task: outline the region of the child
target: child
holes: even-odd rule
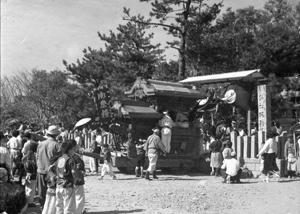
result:
[[[232,146],[232,142],[228,140],[227,141],[225,144],[225,147],[222,153],[223,157],[223,159],[230,159],[231,157],[231,152],[233,152],[233,149],[231,148]]]
[[[112,160],[110,151],[109,146],[108,144],[104,144],[102,148],[102,150],[104,158],[104,163],[102,167],[101,176],[99,179],[100,180],[102,180],[105,174],[109,174],[115,181],[116,177],[112,169]]]
[[[29,207],[33,207],[36,205],[33,203],[34,199],[37,182],[37,165],[36,158],[37,144],[36,144],[32,142],[28,145],[28,150],[26,154],[22,159],[23,165],[24,163],[24,169],[26,174],[25,181],[25,188],[26,196],[28,201],[28,205]]]
[[[75,163],[74,176],[74,183],[76,207],[76,210],[75,214],[81,214],[85,212],[84,206],[85,202],[84,186],[85,182],[84,183],[85,166],[84,162],[79,155],[75,153],[72,157]],[[73,139],[72,143],[75,144],[73,143],[77,144],[76,143]]]
[[[240,178],[242,170],[240,169],[240,165],[238,161],[235,159],[236,153],[233,151],[231,154],[231,158],[227,159],[225,159],[221,168],[225,170],[226,170],[226,174],[224,178],[224,182],[231,183],[233,182],[240,183]]]
[[[298,145],[299,144],[294,144],[293,140],[292,139],[293,136],[291,135],[289,135],[287,141],[285,145],[285,149],[284,151],[285,157],[287,160],[287,168],[288,178],[292,178],[296,173],[296,168],[297,154],[299,150]]]
[[[67,141],[62,144],[62,155],[58,160],[56,166],[57,181],[56,194],[56,214],[74,214],[76,209],[75,195],[74,182],[74,177],[73,175],[75,167],[75,163],[72,157],[75,154],[76,144],[73,143],[73,141]]]
[[[138,144],[136,144],[137,158],[137,164],[135,170],[136,177],[140,177],[140,175],[143,179],[144,175],[143,173],[143,169],[145,162],[145,149],[144,151],[145,144],[145,140],[140,139]],[[139,175],[139,171],[140,169],[140,173]]]

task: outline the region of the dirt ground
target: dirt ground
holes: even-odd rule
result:
[[[173,174],[166,174],[158,173],[159,179],[150,181],[130,175],[122,174],[116,170],[117,180],[113,180],[110,176],[106,175],[102,181],[98,180],[99,175],[91,175],[86,177],[85,194],[86,192],[86,209],[88,214],[110,214],[133,213],[141,214],[145,213],[158,214],[183,214],[187,213],[216,214],[220,213],[224,214],[228,213],[233,214],[250,214],[254,213],[265,214],[300,214],[300,178],[291,181],[286,178],[281,178],[279,182],[275,179],[271,179],[271,183],[263,183],[262,178],[254,179],[242,179],[242,184],[223,184],[221,178],[217,177],[198,174],[188,174],[183,175]],[[40,213],[39,211],[29,210],[28,214],[36,214]]]
[[[91,214],[146,213],[159,213],[163,214],[180,213],[240,213],[256,213],[265,214],[273,213],[295,214],[300,213],[300,179],[289,181],[288,179],[282,178],[280,182],[274,179],[268,184],[262,182],[262,179],[244,179],[242,184],[223,184],[220,177],[209,176],[196,174],[184,175],[159,175],[159,180],[148,181],[140,178],[137,179],[132,175],[117,174],[118,180],[112,180],[108,175],[101,181],[98,180],[98,176],[88,176],[86,179],[86,203],[87,213]]]

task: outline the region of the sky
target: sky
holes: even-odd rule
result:
[[[142,3],[137,0],[1,0],[1,76],[11,76],[23,71],[28,71],[32,69],[44,69],[48,70],[59,69],[65,69],[62,60],[65,59],[69,63],[74,62],[82,57],[82,50],[89,46],[96,49],[104,46],[96,32],[107,33],[110,29],[114,31],[118,24],[122,23],[122,12],[124,6],[131,8],[131,14],[135,14],[140,13],[147,16],[150,10],[150,5],[146,3]],[[252,5],[258,8],[262,8],[265,0],[224,0],[225,8],[230,7],[234,9],[246,7]],[[160,43],[164,46],[166,42],[171,39],[163,30],[156,28],[154,42]],[[177,57],[177,53],[170,49],[166,49],[166,59],[172,59]]]

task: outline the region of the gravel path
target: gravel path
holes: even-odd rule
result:
[[[140,178],[137,179],[132,175],[117,174],[118,180],[112,180],[108,175],[100,182],[97,176],[87,176],[85,188],[86,192],[86,207],[89,214],[148,213],[160,213],[165,214],[178,213],[182,214],[187,213],[246,213],[255,213],[266,214],[273,213],[296,214],[300,213],[300,179],[290,181],[283,179],[279,182],[272,180],[267,184],[263,183],[261,179],[244,179],[242,184],[223,184],[221,178],[217,178],[210,176],[202,176],[198,174],[184,175],[159,175],[159,180],[148,181]]]

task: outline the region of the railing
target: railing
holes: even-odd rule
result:
[[[266,140],[265,137],[265,133],[262,131],[257,132],[259,133],[249,136],[239,136],[234,132],[230,133],[230,137],[232,144],[232,148],[236,151],[238,159],[239,158],[256,158],[257,155],[259,151],[262,147]],[[286,136],[277,136],[275,139],[277,143],[277,158],[279,159],[283,159],[284,157],[284,149],[285,143],[287,139]]]

